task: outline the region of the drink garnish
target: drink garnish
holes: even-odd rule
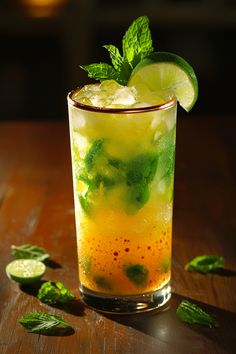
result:
[[[13,280],[21,284],[27,284],[32,283],[37,281],[45,274],[46,268],[45,264],[40,261],[33,259],[18,259],[9,263],[6,267],[6,272],[8,277]]]
[[[104,45],[104,47],[109,53],[112,65],[105,63],[98,63],[87,65],[82,65],[81,68],[87,71],[89,77],[98,80],[114,80],[123,85],[127,84],[130,77],[132,71],[137,64],[144,58],[149,54],[153,52],[151,33],[149,27],[149,20],[147,16],[141,16],[134,21],[128,29],[123,37],[122,41],[123,57],[120,53],[119,49],[112,45]]]
[[[75,295],[59,281],[55,283],[55,285],[48,281],[43,284],[40,288],[37,296],[40,301],[47,304],[52,305],[60,304],[61,303],[65,303],[69,302],[75,298]]]
[[[155,52],[143,59],[134,69],[128,82],[128,86],[135,86],[137,90],[142,92],[146,90],[148,92],[167,92],[166,96],[169,96],[169,99],[176,97],[177,101],[188,113],[194,105],[198,96],[198,82],[194,71],[187,61],[175,54],[167,52]]]
[[[210,255],[201,255],[203,256],[198,256],[193,259],[187,264],[185,266],[185,270],[195,271],[198,272],[206,274],[207,273],[218,271],[218,270],[223,268],[224,266],[224,258],[220,256]]]
[[[69,333],[73,333],[74,332],[73,327],[60,316],[58,315],[54,315],[50,313],[42,312],[34,311],[36,312],[31,312],[26,314],[22,316],[18,322],[29,332],[47,335],[57,335]]]
[[[43,261],[49,258],[50,257],[48,253],[45,250],[45,249],[36,245],[30,244],[23,244],[25,245],[15,246],[17,245],[12,245],[11,248],[12,255],[17,259],[34,259],[39,261]]]
[[[204,311],[197,305],[188,301],[189,300],[183,300],[178,307],[176,311],[176,313],[179,319],[189,324],[196,324],[205,325],[211,328],[211,327],[215,326],[215,321],[213,317]]]
[[[112,45],[105,45],[104,48],[108,50],[112,64],[102,63],[96,63],[88,65],[82,65],[81,68],[87,71],[89,77],[99,81],[108,80],[116,80],[119,84],[137,88],[138,93],[144,98],[155,96],[164,96],[166,102],[176,97],[181,106],[187,111],[190,111],[197,99],[198,95],[198,82],[194,71],[187,61],[175,54],[167,52],[154,52],[149,24],[148,16],[141,16],[134,21],[128,29],[123,38],[122,42],[123,56],[120,54],[119,49]]]

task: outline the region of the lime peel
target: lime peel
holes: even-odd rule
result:
[[[21,284],[26,284],[35,282],[41,278],[45,273],[46,269],[46,266],[40,261],[39,261],[32,259],[18,259],[9,263],[6,267],[6,273],[9,278]]]
[[[181,57],[175,54],[167,52],[154,52],[139,62],[137,66],[134,69],[128,82],[128,86],[135,86],[137,89],[141,86],[152,92],[159,91],[170,91],[177,99],[180,104],[186,111],[190,111],[197,99],[198,95],[198,82],[194,70],[188,63],[188,62]]]

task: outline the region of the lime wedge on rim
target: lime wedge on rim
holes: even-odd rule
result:
[[[160,91],[173,93],[179,103],[186,111],[190,111],[197,99],[198,93],[198,82],[193,69],[185,60],[178,55],[166,52],[155,52],[143,59],[134,69],[128,82],[128,86],[135,86],[139,91],[139,87],[145,87],[151,91]]]
[[[18,259],[9,263],[6,267],[6,272],[8,277],[12,279],[21,284],[26,284],[35,282],[41,278],[44,274],[46,270],[46,268],[45,264],[40,261],[39,261],[32,259]]]

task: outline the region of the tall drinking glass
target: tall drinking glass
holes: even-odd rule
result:
[[[74,193],[75,213],[79,267],[79,287],[82,300],[89,306],[101,311],[111,313],[133,313],[151,310],[160,307],[170,299],[172,220],[176,123],[176,100],[174,99],[161,105],[133,109],[101,108],[83,105],[75,101],[76,90],[68,94],[68,100]]]

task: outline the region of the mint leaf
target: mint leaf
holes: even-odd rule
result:
[[[40,288],[37,296],[40,301],[47,304],[52,305],[56,305],[56,304],[69,302],[75,298],[75,296],[71,293],[69,289],[68,289],[60,282],[56,282],[55,286],[49,281],[45,283],[40,287]]]
[[[95,177],[95,181],[96,181],[98,187],[101,183],[105,188],[108,188],[114,186],[116,183],[117,182],[113,179],[105,175],[101,174],[97,174]]]
[[[108,164],[113,167],[117,169],[123,168],[124,166],[124,164],[120,159],[112,157],[109,157],[108,160]]]
[[[43,261],[49,258],[49,254],[45,251],[45,249],[36,245],[30,244],[23,244],[25,245],[18,246],[12,245],[11,248],[12,255],[15,256],[16,259],[34,259],[39,261]]]
[[[77,179],[83,182],[88,185],[89,189],[92,190],[97,188],[97,184],[92,181],[87,175],[83,174],[82,174],[78,176]]]
[[[95,276],[93,279],[96,284],[99,288],[110,290],[112,290],[112,287],[110,283],[105,277],[101,276]]]
[[[165,273],[169,271],[171,266],[171,259],[169,258],[165,258],[162,262],[160,267],[160,271]]]
[[[123,59],[123,63],[121,67],[120,66],[118,82],[119,83],[122,85],[127,85],[128,82],[131,74],[132,72],[132,68],[128,61],[125,59]]]
[[[113,45],[104,45],[103,47],[108,50],[108,51],[110,55],[111,61],[115,69],[120,69],[123,64],[123,59],[120,53],[118,48],[117,48]]]
[[[120,55],[119,49],[112,45],[104,45],[103,47],[107,49],[110,55],[110,58],[114,67],[117,71],[117,75],[118,75],[116,80],[119,84],[124,85],[126,85],[128,81],[132,71],[132,68],[127,60]]]
[[[150,192],[149,187],[148,185],[136,184],[138,185],[132,186],[128,189],[126,198],[127,202],[126,211],[129,214],[133,214],[137,212],[140,209],[148,202],[150,196]]]
[[[137,156],[133,159],[127,162],[126,167],[126,183],[128,187],[128,192],[127,196],[128,206],[127,212],[132,214],[144,206],[148,202],[150,194],[150,190],[149,185],[154,178],[157,170],[158,159],[158,155],[155,153],[147,153],[145,154],[141,154]]]
[[[43,312],[39,312],[35,311],[36,312],[31,312],[26,314],[22,316],[18,322],[29,332],[34,333],[50,335],[57,335],[69,333],[73,333],[74,331],[72,326],[64,320],[61,316],[57,315],[54,315],[50,313]]]
[[[82,208],[86,214],[90,215],[91,213],[91,208],[89,203],[87,199],[88,195],[88,193],[86,193],[86,196],[79,196],[79,201]]]
[[[183,300],[178,307],[176,311],[176,313],[180,320],[190,324],[198,324],[205,325],[211,327],[215,326],[215,322],[212,316],[211,316],[204,311],[198,306],[186,300]]]
[[[81,266],[85,275],[89,275],[91,268],[92,264],[92,260],[91,257],[83,257],[80,262],[81,264]]]
[[[137,156],[133,159],[127,163],[127,186],[131,186],[135,184],[149,184],[153,179],[155,175],[157,169],[158,159],[158,155],[154,153],[147,153],[145,154],[141,154]]]
[[[151,33],[149,29],[149,20],[147,16],[141,16],[134,21],[128,29],[125,34],[122,41],[123,51],[123,56],[128,62],[133,69],[137,65],[139,61],[149,54],[153,52]]]
[[[92,144],[84,159],[85,165],[88,171],[90,171],[93,167],[95,163],[97,158],[101,153],[103,150],[103,146],[104,140],[102,139],[96,139]]]
[[[134,283],[137,285],[141,286],[145,286],[147,282],[147,279],[149,271],[141,264],[134,264],[136,265],[129,264],[131,265],[126,265],[124,268],[125,275]]]
[[[118,72],[110,65],[106,63],[96,63],[92,64],[79,66],[87,72],[89,77],[94,79],[97,80],[108,80],[112,79],[117,81],[118,77]]]
[[[185,270],[190,270],[206,274],[207,273],[216,271],[224,267],[224,258],[220,256],[204,255],[200,256],[197,256],[185,266]]]

